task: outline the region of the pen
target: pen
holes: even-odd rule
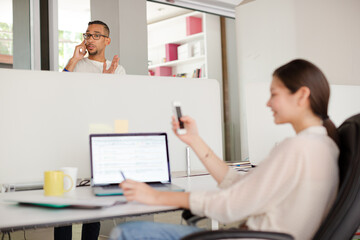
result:
[[[120,174],[121,174],[124,180],[125,182],[126,180],[126,178],[123,172],[123,171],[120,170]]]

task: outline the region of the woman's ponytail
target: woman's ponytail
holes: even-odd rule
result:
[[[323,119],[323,125],[326,129],[329,137],[332,138],[335,143],[339,146],[339,138],[336,126],[334,124],[330,118],[328,117]]]

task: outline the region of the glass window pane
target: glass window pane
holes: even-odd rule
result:
[[[74,50],[75,46],[82,42],[82,34],[87,30],[87,25],[91,18],[90,15],[90,0],[58,0],[58,8],[59,10],[58,15],[59,51],[59,71],[62,71],[66,65],[68,61],[73,55]]]
[[[12,11],[13,13],[12,4],[12,0],[1,0],[0,15],[0,68],[12,68],[13,60],[13,18]]]

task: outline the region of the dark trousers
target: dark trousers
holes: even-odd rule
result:
[[[92,223],[86,223],[82,225],[82,235],[81,239],[84,240],[98,240],[99,233],[100,229],[100,222],[96,222]],[[62,227],[55,227],[54,230],[54,240],[72,240],[72,226],[66,226]]]

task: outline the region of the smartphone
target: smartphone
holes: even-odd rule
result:
[[[179,135],[186,134],[186,130],[184,124],[180,119],[182,116],[181,106],[180,102],[176,101],[174,101],[173,104],[174,113],[177,118],[179,122],[180,127],[177,130],[177,132]]]

